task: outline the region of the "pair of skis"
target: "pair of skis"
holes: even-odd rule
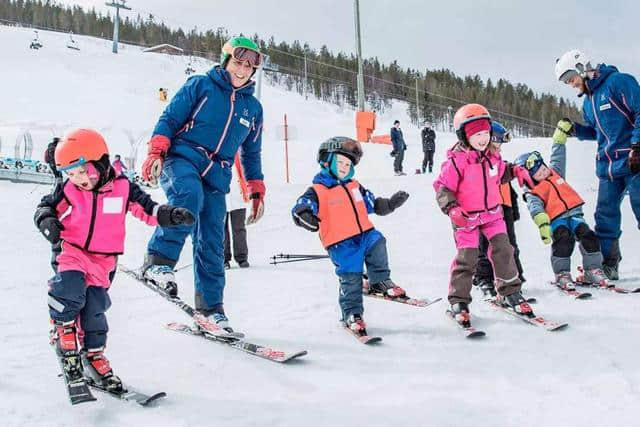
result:
[[[442,298],[431,299],[423,298],[413,298],[406,295],[395,297],[380,293],[369,293],[368,288],[368,284],[365,274],[365,279],[363,283],[363,295],[370,298],[393,302],[399,303],[421,308],[425,308],[430,306],[441,300]],[[357,339],[360,343],[369,345],[379,343],[382,341],[382,337],[367,335],[360,335],[348,328],[344,322],[341,322],[343,328]]]
[[[307,354],[307,350],[297,351],[285,351],[268,346],[261,345],[249,342],[243,339],[245,334],[235,332],[229,333],[223,330],[219,332],[211,331],[206,331],[181,323],[174,322],[166,325],[167,329],[177,332],[213,341],[244,352],[270,361],[281,363],[285,363],[303,356]],[[154,283],[144,278],[141,271],[130,269],[123,265],[118,264],[118,269],[129,276],[133,278],[175,305],[192,318],[196,318],[201,315],[194,308],[177,296],[171,296]]]

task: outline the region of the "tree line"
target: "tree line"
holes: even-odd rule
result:
[[[461,77],[446,68],[422,71],[410,68],[403,68],[395,61],[390,64],[381,63],[377,58],[365,58],[364,63],[364,78],[367,109],[383,112],[391,106],[393,100],[406,101],[411,122],[420,125],[427,122],[444,131],[451,127],[452,113],[465,102],[478,102],[488,107],[495,118],[522,136],[546,136],[551,132],[561,117],[579,118],[580,114],[573,103],[550,94],[538,94],[523,83],[514,84],[504,79],[484,80],[478,75]],[[357,59],[354,54],[336,53],[323,46],[317,49],[299,41],[277,43],[272,36],[266,40],[255,34],[251,36],[269,56],[274,67],[264,72],[267,79],[290,90],[350,108],[357,106],[357,89],[356,81]],[[104,14],[77,6],[64,6],[48,0],[0,0],[0,19],[16,22],[22,25],[106,38],[112,38],[113,20],[111,13]],[[123,12],[120,25],[120,41],[146,46],[167,43],[183,48],[186,54],[201,56],[214,60],[218,60],[222,44],[230,37],[224,28],[201,30],[194,28],[186,31],[181,28],[171,28],[152,15],[132,17]]]

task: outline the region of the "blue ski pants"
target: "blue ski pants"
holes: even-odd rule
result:
[[[628,175],[611,180],[603,178],[600,179],[599,184],[597,204],[595,214],[595,232],[600,241],[604,262],[609,265],[616,265],[621,258],[619,249],[618,240],[622,233],[621,228],[621,206],[625,193],[628,192],[632,209],[639,228],[640,228],[640,174]]]
[[[148,244],[148,253],[176,261],[178,260],[187,236],[192,236],[195,294],[195,309],[205,312],[217,311],[222,307],[225,282],[224,259],[224,225],[226,214],[225,194],[203,182],[196,167],[186,159],[176,156],[167,158],[160,179],[160,183],[167,197],[169,204],[188,209],[194,214],[196,220],[193,226],[184,225],[165,228],[158,226]]]

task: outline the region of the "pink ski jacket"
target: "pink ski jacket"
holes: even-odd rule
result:
[[[440,208],[445,212],[455,203],[468,213],[475,213],[493,210],[501,204],[500,184],[507,168],[505,163],[498,153],[488,152],[481,153],[475,150],[464,148],[457,144],[451,149],[447,151],[447,160],[442,164],[440,174],[433,184]]]
[[[135,216],[151,226],[156,226],[158,222],[156,217],[158,205],[143,191],[135,183],[131,183],[126,177],[120,175],[97,190],[89,191],[81,189],[68,180],[57,186],[53,193],[44,197],[37,209],[53,209],[65,228],[61,233],[61,239],[65,242],[90,253],[106,255],[118,255],[123,253],[125,238],[125,221],[127,212],[131,212]]]

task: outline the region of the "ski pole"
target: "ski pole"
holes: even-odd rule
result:
[[[284,254],[280,253],[273,256],[271,257],[274,258],[282,259],[301,258],[327,258],[330,256],[323,254],[317,254],[319,255],[313,254]]]
[[[282,261],[277,261],[277,259],[273,257],[272,258],[272,262],[271,260],[270,264],[274,265],[278,264],[295,262],[308,261],[322,259],[328,258],[329,257],[319,258],[321,257],[301,258],[293,259]]]

